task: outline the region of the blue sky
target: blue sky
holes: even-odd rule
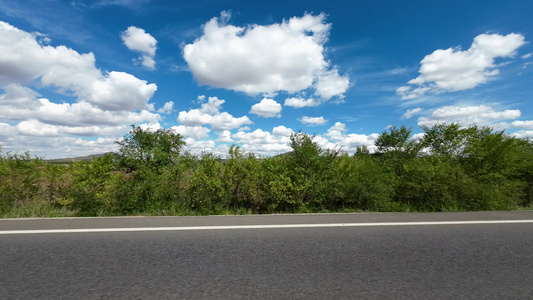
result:
[[[200,1],[112,0],[0,0],[0,142],[3,152],[31,151],[32,155],[49,158],[78,156],[116,150],[115,140],[127,133],[130,125],[135,124],[151,129],[170,128],[184,136],[188,150],[194,153],[212,152],[223,157],[233,143],[246,150],[264,156],[287,152],[290,133],[300,131],[316,135],[315,140],[324,148],[339,147],[350,154],[363,144],[371,148],[378,135],[390,125],[408,125],[419,137],[423,126],[446,122],[487,125],[521,138],[533,138],[533,64],[532,27],[533,1]]]

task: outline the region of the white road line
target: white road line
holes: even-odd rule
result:
[[[299,228],[318,228],[341,227],[367,227],[390,226],[419,226],[442,225],[468,225],[491,224],[506,224],[533,223],[533,220],[483,220],[479,221],[446,221],[424,222],[392,222],[370,223],[339,223],[307,224],[290,224],[268,225],[240,225],[218,226],[193,226],[171,227],[144,227],[122,228],[90,228],[68,229],[53,229],[31,230],[0,230],[0,235],[29,234],[62,233],[87,233],[110,232],[131,232],[154,231],[186,231],[209,230],[225,230],[248,229],[276,229]]]

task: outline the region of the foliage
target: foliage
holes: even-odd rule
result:
[[[390,173],[384,172],[383,166],[375,159],[368,154],[358,152],[352,158],[345,154],[334,161],[334,176],[329,185],[336,188],[331,191],[335,198],[335,206],[343,208],[348,207],[360,210],[366,210],[381,211],[394,210],[393,195],[393,178]]]
[[[182,136],[169,129],[158,129],[153,132],[149,130],[145,130],[138,126],[133,126],[128,134],[123,137],[123,139],[116,142],[119,146],[119,153],[122,165],[133,170],[140,168],[141,166],[158,167],[170,164],[177,161],[181,150],[185,144]]]
[[[487,127],[472,126],[464,128],[456,124],[438,124],[432,127],[422,127],[426,135],[418,141],[412,140],[411,130],[404,126],[389,128],[376,141],[377,153],[371,153],[367,147],[359,147],[353,156],[334,150],[325,150],[318,145],[314,136],[299,132],[290,137],[291,152],[273,157],[263,158],[242,151],[238,146],[232,146],[225,160],[208,153],[198,157],[180,151],[184,144],[182,137],[168,130],[149,131],[133,126],[129,134],[119,141],[119,153],[98,157],[91,161],[72,164],[51,164],[26,154],[0,154],[0,217],[144,215],[184,215],[368,211],[435,211],[502,210],[533,207],[533,143],[528,140],[518,139]]]
[[[412,133],[412,129],[403,125],[398,129],[396,125],[389,128],[389,132],[383,131],[376,141],[375,144],[377,148],[379,153],[394,152],[403,152],[409,150],[413,143],[409,140]]]

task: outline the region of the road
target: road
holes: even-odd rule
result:
[[[340,214],[192,217],[147,217],[113,218],[0,220],[0,299],[517,299],[533,299],[533,211],[512,212]]]

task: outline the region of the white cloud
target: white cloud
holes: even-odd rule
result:
[[[313,142],[314,142],[321,148],[325,150],[327,149],[332,150],[338,150],[339,148],[339,146],[334,143],[330,142],[327,138],[318,135],[313,137]]]
[[[464,126],[472,124],[483,125],[489,125],[500,120],[520,118],[521,112],[518,110],[514,110],[494,111],[492,107],[483,105],[477,106],[447,106],[439,108],[432,112],[429,117],[420,117],[418,120],[418,126],[431,126],[437,123],[458,123]]]
[[[236,143],[242,146],[243,151],[252,153],[263,156],[270,156],[288,152],[291,151],[289,136],[283,135],[275,135],[257,128],[254,132],[238,132],[232,135],[231,137],[236,140]]]
[[[127,73],[111,71],[103,74],[95,65],[95,56],[91,53],[81,54],[64,46],[50,46],[46,35],[26,32],[0,20],[0,87],[5,93],[0,95],[0,122],[8,121],[11,125],[2,129],[10,130],[12,134],[2,141],[5,147],[13,151],[38,151],[34,154],[53,153],[54,156],[73,154],[77,151],[82,154],[92,150],[116,148],[111,141],[128,131],[130,124],[147,122],[154,125],[161,119],[160,115],[147,111],[151,107],[148,102],[158,87],[154,84],[150,84]],[[51,91],[74,100],[73,103],[63,102],[58,104],[52,99],[40,98],[39,94],[30,88],[33,86]],[[85,141],[78,136],[102,136],[98,141]]]
[[[155,104],[153,103],[148,103],[145,105],[145,109],[146,109],[151,112],[154,112],[155,110]]]
[[[272,133],[275,136],[291,137],[290,136],[295,133],[294,132],[293,130],[282,125],[273,128]]]
[[[253,124],[247,116],[244,116],[236,118],[226,112],[220,112],[221,106],[225,101],[216,97],[210,97],[207,103],[202,103],[201,108],[199,109],[192,109],[188,111],[180,111],[177,120],[179,122],[189,126],[210,125],[212,129],[219,131],[224,130],[230,130],[238,128],[246,124]],[[198,100],[203,101],[204,97],[199,97]]]
[[[237,145],[240,145],[245,152],[249,152],[263,156],[271,156],[288,152],[292,150],[290,146],[290,136],[295,133],[293,130],[284,126],[278,126],[273,128],[272,132],[264,131],[260,129],[250,132],[238,132],[230,136],[235,140]],[[353,154],[359,146],[366,146],[371,152],[375,151],[375,142],[379,135],[375,134],[366,135],[360,134],[346,134],[347,130],[345,124],[338,122],[327,131],[326,135],[318,135],[314,136],[313,140],[317,145],[323,149],[334,149],[338,150],[339,148],[348,153]]]
[[[37,136],[54,136],[58,134],[58,127],[50,125],[41,123],[35,120],[30,120],[21,122],[14,127],[18,130],[18,132],[26,135]]]
[[[207,114],[218,114],[220,110],[223,103],[225,103],[225,100],[219,99],[216,97],[210,97],[208,98],[208,102],[204,102],[205,96],[201,95],[202,96],[198,96],[198,100],[200,104],[201,102],[201,107],[200,111]]]
[[[113,110],[136,110],[144,108],[147,102],[156,90],[156,86],[153,84],[147,85],[146,81],[138,79],[132,75],[126,73],[113,71],[109,73],[106,79],[94,81],[90,89],[81,93],[82,99],[83,99],[104,109]]]
[[[31,89],[25,87],[18,84],[12,83],[14,84],[9,84],[3,88],[6,94],[0,95],[0,105],[4,106],[8,105],[12,107],[23,108],[30,108],[33,106],[36,99],[39,94]]]
[[[110,152],[117,151],[117,146],[115,143],[116,138],[105,138],[101,137],[90,141],[77,137],[53,135],[54,131],[60,129],[47,128],[42,132],[37,128],[43,125],[30,121],[12,126],[6,123],[0,123],[0,138],[3,152],[10,152],[17,153],[28,151],[34,156],[43,157],[48,159],[57,158],[73,157]],[[44,126],[50,126],[45,123]]]
[[[320,125],[328,122],[328,120],[322,117],[312,117],[304,116],[298,120],[304,124],[309,124]]]
[[[158,113],[167,114],[171,113],[173,109],[174,102],[173,101],[169,101],[165,103],[163,107],[157,110]]]
[[[529,120],[525,121],[515,121],[511,122],[511,127],[520,128],[529,129],[533,129],[533,120]]]
[[[142,54],[138,59],[145,68],[151,69],[155,69],[155,65],[156,63],[154,59],[157,47],[157,40],[151,35],[145,32],[145,30],[134,26],[131,26],[126,30],[121,33],[121,37],[123,41],[127,48],[133,51],[139,52]]]
[[[188,126],[197,126],[210,124],[212,121],[212,116],[208,114],[202,113],[200,110],[196,109],[191,109],[193,110],[179,112],[178,119],[177,117],[178,122],[185,124]]]
[[[529,120],[523,121],[518,120],[509,123],[507,122],[501,122],[493,124],[490,126],[495,130],[504,130],[514,128],[529,129],[533,129],[533,120]]]
[[[513,134],[516,138],[525,139],[533,140],[533,130],[528,130],[530,131],[525,130],[522,130],[518,131]]]
[[[342,136],[344,132],[346,132],[347,131],[345,123],[337,122],[333,126],[329,128],[327,133],[325,135],[333,139],[336,139]]]
[[[497,58],[506,58],[514,56],[518,48],[525,44],[525,37],[520,34],[512,33],[504,36],[497,34],[481,34],[475,37],[471,47],[467,50],[462,51],[460,47],[436,50],[431,54],[426,56],[421,62],[421,66],[419,71],[420,75],[416,78],[409,81],[410,86],[404,86],[397,89],[397,93],[402,96],[402,99],[413,99],[422,96],[427,93],[438,93],[463,90],[473,88],[488,81],[490,77],[499,74],[498,65],[493,62]]]
[[[156,62],[153,57],[151,57],[147,55],[142,55],[136,60],[134,61],[139,62],[140,62],[140,64],[148,69],[154,70],[155,68]]]
[[[185,46],[183,52],[183,56],[197,81],[201,84],[253,94],[265,93],[271,95],[279,91],[294,93],[311,88],[323,99],[327,100],[334,96],[342,97],[349,86],[348,76],[340,76],[335,66],[330,66],[330,62],[325,59],[324,52],[324,44],[327,40],[331,26],[325,22],[325,14],[314,16],[306,13],[302,18],[294,17],[284,22],[264,26],[260,25],[250,25],[245,28],[225,24],[229,18],[227,11],[220,22],[217,18],[213,18],[203,26],[203,35],[192,43]]]
[[[158,123],[144,123],[139,125],[140,128],[146,131],[153,132],[157,131],[158,130],[162,129],[161,125]]]
[[[321,102],[311,98],[309,99],[302,98],[298,97],[294,97],[290,98],[287,98],[284,103],[284,106],[288,106],[297,108],[308,107],[314,107],[320,105]]]
[[[198,155],[204,153],[212,153],[215,148],[215,142],[210,140],[206,141],[198,141],[192,138],[186,138],[184,141],[186,142],[185,149],[193,154],[197,154]]]
[[[175,126],[171,127],[172,130],[186,138],[201,139],[205,138],[209,136],[210,129],[202,126],[191,126],[177,125],[179,126]]]
[[[334,69],[323,73],[319,75],[315,87],[316,91],[315,94],[319,96],[324,100],[327,100],[335,96],[339,96],[340,101],[344,98],[344,94],[350,85],[348,76],[340,76],[337,69]]]
[[[38,78],[44,87],[54,87],[63,92],[72,92],[78,97],[78,101],[86,101],[107,110],[132,110],[144,108],[157,88],[156,84],[150,84],[127,73],[113,71],[103,75],[100,70],[95,67],[95,58],[92,53],[81,54],[64,46],[41,46],[31,34],[18,29],[0,20],[0,50],[2,54],[0,58],[0,86],[29,83]]]
[[[231,139],[231,133],[229,130],[225,130],[218,133],[218,139],[215,141],[223,143],[229,143],[233,142],[233,139]]]
[[[250,113],[258,115],[262,117],[268,118],[269,117],[281,117],[280,113],[282,109],[281,104],[277,103],[276,101],[272,99],[264,98],[260,103],[254,104],[251,108]]]
[[[335,125],[328,129],[328,132],[324,135],[329,138],[339,147],[344,151],[350,153],[354,153],[358,147],[365,146],[369,149],[370,153],[375,151],[375,142],[380,135],[374,133],[369,135],[359,134],[344,134],[347,132],[346,125],[340,122],[336,122]]]
[[[229,130],[233,129],[238,128],[245,124],[252,124],[252,123],[247,116],[244,116],[236,118],[224,111],[223,113],[215,115],[212,118],[211,125],[214,130]]]
[[[416,114],[423,110],[422,108],[418,107],[419,108],[409,109],[403,114],[401,118],[404,119],[409,119],[413,117]]]
[[[143,122],[147,121],[151,123],[154,123],[160,120],[160,115],[148,112],[146,109],[139,112],[119,111],[106,111],[85,102],[75,103],[71,104],[67,103],[58,104],[51,102],[47,99],[42,98],[31,102],[31,106],[23,107],[19,107],[6,105],[6,106],[0,104],[0,119],[20,121],[28,119],[35,119],[45,123],[54,125],[73,126],[102,125],[109,125],[113,126],[123,124],[130,124]]]

